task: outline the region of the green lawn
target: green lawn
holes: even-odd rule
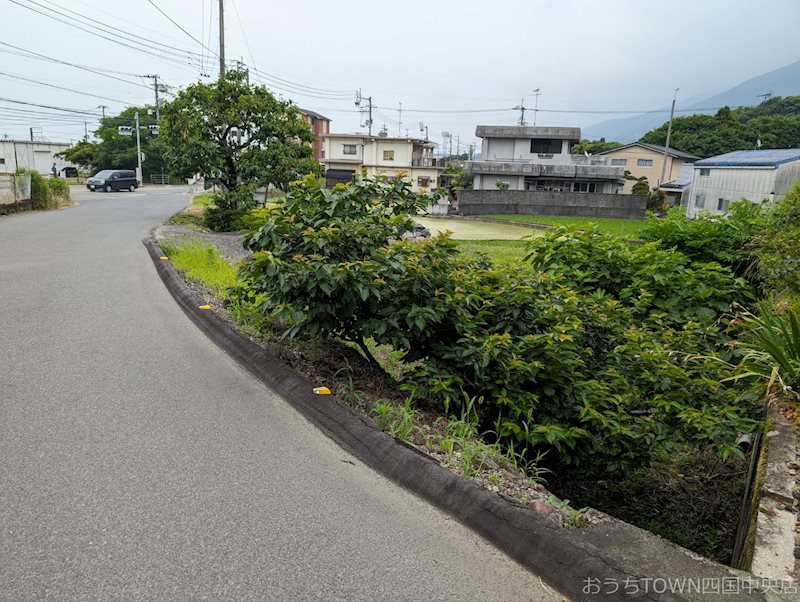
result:
[[[203,220],[203,213],[208,206],[212,204],[213,200],[213,193],[207,192],[193,197],[190,203],[186,208],[172,216],[166,223],[169,225],[183,225],[199,231],[208,231],[204,225]]]
[[[526,241],[522,240],[456,240],[459,250],[465,253],[482,253],[488,255],[492,261],[501,264],[517,264],[521,262],[525,254]]]
[[[227,289],[236,285],[237,281],[237,269],[226,262],[215,249],[201,240],[193,238],[176,244],[162,243],[161,248],[175,267],[189,279],[200,283],[218,297],[227,299]]]
[[[442,232],[449,231],[453,240],[491,240],[495,241],[512,240],[518,240],[525,237],[535,236],[539,234],[537,230],[513,225],[500,224],[470,220],[422,217],[416,216],[414,220],[429,229],[434,235]]]
[[[638,232],[646,220],[607,218],[593,218],[566,216],[515,215],[488,215],[484,217],[513,222],[533,223],[554,226],[576,226],[583,229],[590,224],[596,225],[600,231],[606,234],[628,238],[636,238]]]

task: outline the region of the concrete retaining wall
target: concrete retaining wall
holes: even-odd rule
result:
[[[641,219],[645,216],[647,197],[643,195],[533,191],[503,190],[461,190],[459,194],[458,206],[460,215],[510,214],[551,215]]]

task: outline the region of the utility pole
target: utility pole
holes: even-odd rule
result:
[[[160,76],[156,74],[154,75],[147,75],[141,76],[145,78],[152,79],[154,83],[155,103],[155,111],[156,121],[158,121],[160,116],[159,86],[158,80]]]
[[[456,159],[457,157],[457,160],[460,155],[460,135],[456,135],[456,140],[457,144],[456,151]]]
[[[397,104],[399,105],[398,114],[398,136],[402,135],[401,134],[402,120],[402,101]]]
[[[33,142],[34,140],[33,127],[30,127],[29,129],[30,137],[30,141]]]
[[[219,0],[219,58],[220,72],[219,76],[220,80],[224,79],[225,73],[225,54],[224,31],[224,0]]]
[[[85,133],[84,140],[87,141],[88,141],[88,125],[86,120],[84,121]]]
[[[676,101],[679,88],[676,88],[672,103],[668,128],[664,151],[661,175],[658,183],[659,187],[664,181],[668,152],[669,148],[674,115]]]
[[[536,120],[538,111],[538,101],[539,97],[541,94],[540,88],[536,88],[532,93],[535,97],[534,117],[533,121],[533,125],[535,128],[536,124]]]
[[[102,118],[105,119],[105,110],[109,108],[108,106],[104,105],[100,105],[96,108],[100,108],[102,112]]]
[[[524,106],[524,97],[521,101],[520,105],[514,107],[514,110],[518,110],[522,113],[520,113],[520,117],[518,123],[521,127],[522,126],[526,125],[524,117],[526,109]]]
[[[142,161],[142,157],[140,139],[140,122],[139,113],[138,110],[135,114],[135,120],[136,136],[137,148],[138,174],[141,183],[143,183]]]
[[[368,134],[371,138],[372,134],[372,129],[373,121],[372,114],[373,104],[372,97],[370,96],[366,98],[367,104],[367,109],[362,109],[361,106],[362,101],[364,100],[362,96],[361,89],[356,92],[355,106],[359,108],[362,113],[368,112],[368,119],[366,124],[368,127]]]

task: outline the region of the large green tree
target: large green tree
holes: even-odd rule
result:
[[[127,108],[118,115],[103,118],[94,134],[99,139],[97,142],[81,141],[58,155],[64,159],[82,167],[95,171],[106,169],[133,169],[138,168],[135,129],[132,135],[119,134],[119,126],[135,127],[135,115],[138,111],[140,118],[140,141],[144,159],[142,167],[144,177],[159,173],[166,173],[166,165],[163,158],[163,147],[156,132],[151,131],[150,126],[156,125],[156,119],[151,115],[152,109],[146,106]]]
[[[312,135],[299,110],[293,103],[276,98],[266,87],[248,84],[244,72],[230,70],[223,79],[209,84],[196,84],[189,86],[163,107],[161,129],[167,161],[174,172],[187,177],[193,174],[201,174],[207,182],[220,185],[227,194],[241,188],[271,185],[285,190],[289,183],[304,174],[320,174],[320,165],[313,159],[311,145]]]
[[[670,146],[674,149],[704,157],[716,155],[738,150],[747,150],[756,148],[760,141],[760,147],[766,149],[800,147],[800,96],[773,98],[754,107],[722,108],[714,115],[695,114],[674,119]],[[661,145],[665,144],[668,124],[663,125],[647,133],[640,139],[643,142]]]

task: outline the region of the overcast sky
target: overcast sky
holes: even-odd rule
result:
[[[375,103],[374,131],[385,125],[391,134],[420,135],[420,121],[428,126],[431,140],[440,140],[443,131],[454,132],[465,146],[474,141],[476,124],[515,123],[520,112],[509,110],[525,98],[525,107],[534,108],[533,89],[540,88],[539,110],[650,110],[668,105],[677,86],[680,100],[709,96],[749,78],[800,60],[797,26],[800,22],[800,0],[673,0],[664,3],[647,0],[457,0],[407,0],[403,2],[331,0],[225,0],[226,56],[257,67],[254,77],[269,83],[272,90],[333,119],[332,132],[364,131],[353,101],[356,88]],[[199,79],[207,81],[218,73],[218,58],[199,43],[218,52],[217,0],[0,0],[0,98],[99,113],[98,105],[107,105],[110,115],[131,104],[153,103],[152,82],[137,75],[157,74],[175,90]],[[0,100],[0,134],[27,140],[31,126],[37,138],[74,142],[84,136],[84,117],[90,132],[97,123],[93,116]],[[539,112],[536,125],[586,126],[613,115]],[[100,71],[103,75],[61,64],[19,56],[21,49]],[[81,94],[17,79],[21,77],[76,90]],[[41,12],[90,30],[106,39],[45,16]],[[188,32],[183,32],[158,11],[154,4]],[[101,26],[119,29],[126,37],[112,35]]]

